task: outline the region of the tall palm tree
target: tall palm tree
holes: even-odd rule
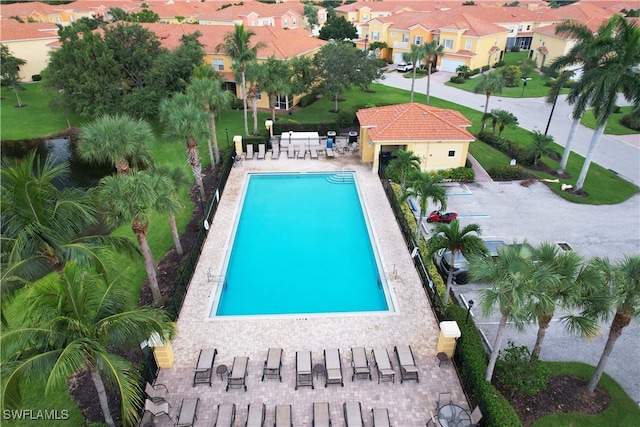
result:
[[[533,136],[533,142],[527,149],[528,154],[533,158],[534,166],[537,166],[538,160],[543,156],[552,156],[555,152],[551,146],[554,141],[552,136],[545,135],[538,131],[534,131]]]
[[[263,79],[261,85],[263,89],[269,96],[269,106],[271,110],[271,120],[275,123],[276,117],[275,113],[276,109],[277,95],[287,95],[292,93],[292,85],[293,73],[291,63],[287,60],[277,60],[274,56],[270,56],[265,62],[260,65],[264,68]]]
[[[420,235],[420,226],[427,211],[427,207],[429,200],[435,203],[439,203],[442,209],[446,209],[447,201],[447,194],[445,188],[437,184],[443,180],[439,174],[434,176],[428,173],[417,170],[412,170],[408,176],[408,188],[402,193],[401,200],[402,202],[406,201],[408,197],[415,197],[418,201],[420,211],[416,229],[416,240],[418,240]]]
[[[160,114],[161,118],[165,124],[165,133],[170,138],[182,139],[186,145],[187,151],[187,161],[191,166],[194,177],[202,199],[206,198],[203,182],[202,169],[197,142],[201,139],[209,139],[211,130],[209,123],[209,115],[200,106],[200,101],[191,96],[180,93],[175,93],[172,98],[163,100],[160,107]]]
[[[427,242],[427,246],[429,253],[429,257],[433,257],[438,251],[450,251],[451,255],[449,263],[450,268],[448,273],[446,291],[444,302],[445,306],[448,302],[449,296],[453,280],[453,274],[456,254],[462,253],[468,260],[479,254],[487,254],[487,249],[484,243],[480,237],[481,231],[481,227],[477,224],[467,224],[461,230],[459,220],[455,219],[450,224],[436,223],[431,235]]]
[[[176,221],[175,213],[182,208],[178,194],[179,189],[185,187],[188,181],[181,169],[176,167],[162,166],[156,167],[152,170],[152,186],[157,192],[157,197],[155,203],[155,210],[159,212],[168,214],[170,226],[177,255],[183,255],[183,249],[181,245],[180,238]]]
[[[426,54],[425,49],[423,45],[412,44],[409,52],[403,52],[402,57],[404,62],[413,64],[412,77],[410,96],[410,102],[413,102],[414,96],[414,88],[417,69],[418,65],[422,60],[426,59]]]
[[[393,152],[392,155],[392,159],[387,166],[386,171],[390,177],[398,177],[402,192],[406,189],[407,177],[414,171],[420,171],[420,158],[411,151],[406,151],[401,149]]]
[[[507,126],[514,127],[518,125],[518,120],[516,116],[512,113],[508,111],[500,109],[490,111],[495,121],[494,131],[494,135],[497,129],[499,137],[503,131]]]
[[[549,297],[539,290],[558,280],[556,276],[548,266],[538,266],[534,263],[530,247],[526,243],[521,245],[509,245],[499,249],[497,260],[490,257],[477,257],[470,260],[469,271],[473,280],[490,284],[490,287],[479,289],[480,299],[480,309],[484,316],[489,316],[497,303],[501,316],[496,337],[488,363],[485,380],[491,381],[496,362],[502,343],[506,328],[507,321],[512,320],[517,329],[522,330],[531,318],[531,300],[545,300],[544,305],[550,305]]]
[[[265,42],[260,41],[249,47],[251,37],[255,35],[253,31],[245,29],[243,24],[235,24],[235,31],[226,34],[223,42],[216,47],[216,52],[223,51],[232,58],[234,65],[241,73],[241,87],[242,91],[241,95],[243,103],[244,115],[244,124],[245,136],[249,136],[247,114],[247,90],[245,72],[247,63],[251,62],[256,60],[258,51],[266,46]]]
[[[265,79],[265,68],[259,63],[254,61],[247,64],[245,71],[246,79],[248,81],[247,98],[251,101],[251,106],[253,122],[253,134],[256,135],[259,133],[258,128],[258,101],[263,90],[262,87],[262,83]]]
[[[78,148],[79,157],[85,161],[99,163],[107,163],[113,165],[119,174],[128,174],[131,166],[147,168],[153,164],[153,160],[150,149],[154,141],[153,133],[150,126],[145,120],[135,119],[125,114],[121,115],[104,115],[82,128]]]
[[[87,230],[97,223],[97,209],[94,202],[94,191],[71,188],[58,190],[53,183],[69,173],[69,163],[63,163],[56,166],[48,156],[42,164],[35,152],[30,152],[24,159],[15,161],[3,159],[0,170],[1,178],[2,223],[0,276],[3,301],[26,282],[36,281],[52,272],[61,273],[65,264],[73,259],[99,272],[107,271],[111,258],[110,252],[117,251],[131,257],[140,256],[135,244],[130,238],[88,234]]]
[[[600,282],[597,270],[591,265],[585,264],[582,258],[574,251],[567,252],[561,251],[556,244],[545,242],[533,248],[532,256],[535,264],[547,266],[557,275],[559,280],[547,282],[545,287],[539,289],[549,298],[534,300],[532,314],[538,325],[537,337],[531,355],[531,359],[539,358],[546,332],[549,325],[554,316],[555,310],[559,308],[568,313],[560,318],[566,330],[588,338],[595,336],[598,332],[598,325],[597,316],[587,314],[586,308],[590,302],[589,297]],[[575,310],[579,310],[578,314],[574,314]]]
[[[120,175],[108,176],[102,179],[99,184],[99,194],[103,207],[103,214],[107,225],[117,227],[131,220],[131,228],[136,237],[144,259],[145,268],[150,289],[152,293],[154,306],[158,307],[163,299],[158,285],[155,260],[147,240],[149,224],[149,214],[156,206],[158,194],[162,190],[154,187],[153,173],[146,171],[140,171],[133,169],[129,176]]]
[[[215,72],[209,67],[203,66],[199,66],[194,73],[187,89],[188,96],[200,100],[209,116],[209,120],[211,131],[207,140],[210,159],[212,165],[218,164],[220,160],[220,156],[215,123],[216,118],[223,110],[228,109],[231,104],[231,93],[222,89],[222,82]],[[210,70],[210,74],[200,71],[198,71],[202,68]]]
[[[608,320],[611,314],[615,311],[605,346],[597,366],[587,385],[588,392],[593,393],[603,373],[610,355],[617,340],[620,336],[624,328],[630,324],[631,320],[640,318],[640,255],[626,256],[613,266],[608,259],[597,258],[593,261],[595,267],[599,269],[602,275],[602,285],[603,289],[600,295],[601,299],[606,305],[605,309],[593,310]]]
[[[437,40],[435,39],[423,45],[427,61],[427,78],[426,101],[426,105],[430,105],[430,81],[432,65],[437,62],[437,57],[443,55],[444,51],[444,46],[437,44]]]
[[[500,74],[500,73],[496,71],[492,71],[492,72],[482,75],[479,82],[473,90],[477,93],[484,93],[486,97],[485,107],[484,114],[487,114],[489,101],[491,94],[500,94],[505,84],[504,80]]]
[[[2,368],[2,407],[19,408],[21,403],[20,389],[22,384],[35,379],[42,379],[46,382],[45,397],[51,389],[65,386],[69,378],[88,368],[90,373],[106,423],[110,426],[115,425],[108,403],[105,382],[115,386],[121,398],[121,418],[126,425],[135,425],[138,418],[138,410],[142,405],[142,393],[140,376],[128,361],[117,354],[118,350],[135,349],[140,343],[155,334],[167,341],[175,334],[173,323],[164,311],[145,307],[137,307],[134,300],[120,279],[125,275],[107,282],[104,277],[83,269],[74,261],[66,265],[61,276],[53,275],[30,285],[27,294],[23,324],[15,325],[5,329],[0,340],[3,357]]]

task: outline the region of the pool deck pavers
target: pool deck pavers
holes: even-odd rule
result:
[[[292,404],[294,426],[312,426],[312,402],[329,402],[333,427],[345,426],[342,408],[343,402],[356,400],[362,403],[365,425],[372,425],[371,408],[389,408],[392,425],[399,427],[424,426],[429,418],[429,409],[435,412],[437,393],[451,391],[455,402],[469,410],[452,363],[439,366],[436,358],[439,329],[377,174],[371,171],[371,165],[360,162],[359,157],[352,154],[341,154],[330,160],[321,154],[319,160],[274,159],[243,161],[232,169],[177,322],[177,336],[172,343],[175,356],[173,367],[161,369],[157,382],[167,385],[170,393],[171,421],[166,417],[155,418],[158,426],[173,426],[183,398],[200,398],[195,426],[211,426],[216,421],[218,403],[235,403],[237,411],[235,425],[244,425],[247,415],[247,404],[254,402],[264,402],[267,408],[265,425],[273,425],[275,404]],[[232,234],[247,175],[251,172],[318,172],[354,170],[395,308],[393,313],[372,313],[210,318],[209,315]],[[324,348],[340,348],[344,385],[324,385],[324,376],[315,379],[315,389],[306,387],[295,390],[295,351],[311,350],[314,364],[324,363],[323,352]],[[225,363],[230,369],[234,356],[249,356],[247,384],[248,390],[236,389],[225,391],[226,382],[216,375],[215,367]],[[214,348],[218,350],[211,385],[201,384],[192,387],[193,371],[201,348]],[[401,384],[399,368],[393,349],[395,345],[411,345],[419,370],[420,382],[411,381]],[[388,348],[396,374],[396,383],[378,383],[371,352],[374,347]],[[351,381],[351,347],[364,346],[372,368],[373,380],[358,379]],[[267,351],[270,347],[283,348],[282,383],[275,379],[260,380]],[[337,252],[328,258],[325,254],[318,254],[317,259],[322,268],[331,268],[331,257],[350,256]],[[273,263],[287,263],[286,257],[275,253],[264,255],[272,258]],[[330,221],[339,221],[339,207],[326,207],[332,213]],[[313,251],[313,246],[300,250]]]

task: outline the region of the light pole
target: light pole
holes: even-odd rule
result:
[[[468,321],[471,309],[473,307],[474,303],[474,301],[473,300],[469,300],[468,303],[468,308],[466,317],[465,322],[465,324],[469,322]]]
[[[527,85],[527,81],[531,80],[531,78],[521,78],[521,79],[523,82],[523,87],[521,95],[522,98],[524,94],[524,91]]]
[[[227,142],[226,146],[228,150],[229,147],[229,143],[228,132],[228,128],[225,128],[226,138],[226,144]]]

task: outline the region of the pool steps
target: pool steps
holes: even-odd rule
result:
[[[352,172],[338,172],[327,177],[326,180],[331,183],[338,184],[348,183],[352,183],[356,180],[354,180],[354,176]]]

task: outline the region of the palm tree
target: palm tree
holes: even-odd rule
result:
[[[587,385],[588,392],[593,393],[603,373],[610,355],[616,342],[625,327],[629,325],[632,319],[638,319],[640,315],[640,255],[626,256],[613,266],[608,259],[597,258],[593,261],[595,267],[599,269],[602,275],[602,291],[600,295],[601,299],[606,305],[605,309],[595,309],[594,311],[609,320],[611,313],[615,310],[608,337],[600,359],[592,376]]]
[[[260,65],[264,68],[263,76],[263,80],[261,84],[262,88],[269,95],[269,106],[271,110],[271,119],[275,124],[276,118],[275,112],[276,108],[277,96],[289,94],[292,92],[292,82],[293,74],[290,62],[286,60],[282,61],[270,56],[265,62]]]
[[[561,252],[556,244],[545,242],[533,248],[533,261],[539,265],[549,266],[554,273],[558,275],[559,281],[550,281],[546,283],[547,287],[540,289],[548,298],[538,300],[533,302],[533,317],[538,323],[538,330],[536,340],[531,355],[531,359],[539,358],[546,332],[549,325],[554,316],[555,309],[559,308],[568,313],[560,318],[567,331],[589,338],[595,336],[598,331],[597,317],[587,313],[585,309],[589,302],[588,297],[600,282],[598,272],[592,265],[584,264],[583,260],[575,251]],[[574,314],[572,310],[581,310],[580,314]]]
[[[518,125],[518,120],[516,116],[510,112],[500,109],[492,110],[491,113],[492,116],[495,121],[494,130],[494,135],[496,131],[496,127],[499,123],[498,134],[499,137],[503,131],[507,126],[514,127]]]
[[[495,93],[500,94],[505,84],[503,79],[499,72],[495,71],[482,75],[480,82],[476,86],[474,90],[477,93],[484,93],[486,97],[485,107],[484,114],[487,114],[489,100],[491,95]]]
[[[432,64],[437,63],[437,56],[441,56],[444,52],[444,48],[441,44],[439,47],[435,39],[428,43],[424,44],[424,51],[426,56],[427,62],[427,80],[426,101],[426,105],[430,105],[430,80]]]
[[[103,213],[106,223],[111,226],[117,227],[131,220],[131,228],[136,237],[143,256],[147,278],[153,297],[153,305],[158,307],[163,299],[158,285],[155,261],[147,240],[149,224],[149,212],[155,208],[161,189],[154,187],[153,175],[146,171],[138,171],[134,168],[128,176],[120,175],[108,176],[102,179],[99,184],[100,197],[103,207]]]
[[[247,98],[251,101],[251,106],[253,122],[253,134],[256,135],[259,133],[258,128],[258,101],[263,90],[262,87],[262,83],[265,79],[265,68],[260,64],[254,61],[247,64],[245,71],[246,79],[248,82]]]
[[[207,139],[210,137],[209,116],[200,106],[200,100],[193,97],[180,93],[175,93],[172,98],[163,100],[160,109],[160,114],[161,118],[165,124],[165,133],[170,138],[182,139],[186,145],[187,151],[187,161],[191,165],[192,171],[202,199],[206,198],[205,191],[202,179],[202,168],[199,155],[198,144],[198,139]]]
[[[415,81],[418,64],[423,60],[426,59],[426,53],[424,45],[420,45],[412,44],[409,52],[403,52],[402,57],[404,62],[413,64],[412,77],[411,89],[410,96],[410,102],[413,102],[414,88]]]
[[[3,159],[1,169],[2,232],[1,245],[1,280],[3,301],[26,282],[36,281],[52,272],[61,273],[65,264],[73,260],[102,273],[107,271],[111,258],[110,251],[116,251],[131,257],[139,256],[139,252],[130,238],[87,234],[88,230],[97,223],[97,209],[94,202],[94,191],[71,188],[59,190],[52,184],[69,173],[69,163],[63,163],[56,166],[48,156],[42,164],[34,151],[21,160],[15,161]]]
[[[175,217],[175,213],[183,207],[179,201],[178,190],[185,187],[188,181],[180,168],[165,166],[155,167],[152,171],[152,186],[157,192],[157,196],[155,206],[155,210],[161,213],[167,213],[169,217],[169,221],[175,248],[178,255],[183,256],[183,249],[181,245],[180,238]]]
[[[539,290],[548,287],[558,278],[548,266],[538,266],[534,263],[529,245],[525,244],[520,245],[509,245],[499,249],[498,256],[495,260],[490,257],[477,257],[470,260],[469,269],[472,279],[481,282],[491,284],[491,286],[479,290],[481,311],[484,316],[489,316],[497,303],[501,316],[492,352],[489,359],[485,379],[488,383],[491,380],[506,328],[507,321],[512,320],[517,329],[522,330],[531,318],[531,300],[544,301],[544,305],[550,305],[549,297]]]
[[[430,258],[440,251],[450,251],[451,255],[449,263],[450,268],[448,273],[446,290],[444,304],[447,304],[453,280],[453,274],[456,254],[461,253],[469,260],[478,254],[487,254],[487,249],[484,243],[480,237],[481,231],[481,227],[477,224],[467,224],[461,230],[459,220],[455,219],[450,224],[436,223],[431,236],[427,242],[427,246]]]
[[[210,67],[204,66],[200,66],[195,69],[191,82],[187,88],[187,94],[194,99],[199,99],[203,105],[210,118],[209,121],[211,129],[210,136],[207,140],[210,159],[212,165],[218,164],[220,160],[219,146],[218,145],[215,121],[220,112],[228,108],[231,103],[231,93],[222,89],[222,82],[214,71]],[[203,68],[209,72],[199,71]]]
[[[533,159],[534,166],[536,166],[539,159],[543,156],[552,156],[555,152],[551,145],[554,142],[553,137],[543,134],[538,131],[534,131],[533,136],[533,143],[528,147],[527,152]]]
[[[245,74],[246,65],[250,62],[255,61],[259,50],[266,46],[265,42],[260,41],[254,44],[253,47],[249,47],[251,37],[256,34],[250,30],[245,30],[244,25],[235,24],[235,31],[225,35],[223,43],[219,44],[216,48],[216,52],[223,51],[232,58],[234,65],[241,73],[241,79],[242,97],[244,112],[244,124],[245,136],[249,136],[247,116],[247,90]]]
[[[447,195],[445,188],[437,184],[442,181],[442,177],[438,175],[433,176],[429,173],[418,170],[412,170],[408,176],[408,188],[402,193],[401,202],[406,201],[408,197],[415,197],[418,201],[420,211],[419,214],[419,219],[416,226],[416,240],[418,240],[420,235],[420,225],[427,210],[427,205],[429,200],[435,203],[439,203],[442,209],[446,209]]]
[[[391,177],[397,177],[403,192],[406,188],[406,181],[411,172],[420,170],[420,158],[411,151],[406,151],[401,149],[393,152],[392,155],[392,159],[387,166],[386,171]]]
[[[154,137],[150,125],[143,120],[133,118],[127,115],[106,115],[102,116],[83,128],[80,133],[80,141],[78,145],[78,153],[80,158],[89,162],[113,164],[119,174],[128,174],[131,166],[146,168],[153,164],[150,148],[154,141]]]
[[[43,395],[53,388],[64,387],[70,378],[88,368],[97,393],[106,424],[115,426],[108,403],[105,382],[115,385],[121,398],[122,421],[128,425],[136,425],[138,417],[138,410],[142,405],[142,393],[140,377],[133,366],[125,359],[117,354],[118,350],[134,349],[144,340],[155,334],[165,340],[171,339],[175,332],[172,321],[164,311],[147,307],[137,307],[134,300],[121,280],[124,275],[107,282],[104,277],[82,269],[76,262],[70,262],[64,268],[62,275],[49,276],[38,282],[30,284],[24,308],[24,322],[5,329],[0,340],[3,355],[2,370],[2,407],[19,408],[21,404],[20,388],[23,383],[43,378],[47,385]]]
[[[633,112],[640,115],[640,76],[634,69],[640,61],[640,29],[634,21],[630,21],[619,15],[615,15],[598,29],[596,35],[587,35],[586,26],[566,24],[559,25],[556,31],[577,37],[577,43],[569,54],[554,61],[554,67],[566,66],[571,63],[583,64],[582,75],[569,94],[568,101],[575,104],[573,117],[578,117],[577,112],[582,112],[588,107],[592,105],[597,127],[593,134],[582,169],[576,183],[575,190],[581,192],[589,168],[608,119],[613,113],[616,103],[618,92],[622,92],[626,100],[633,102]]]
[[[548,131],[558,98],[562,89],[574,76],[575,72],[571,70],[564,70],[553,82],[545,101],[552,104],[551,110],[544,134],[547,135]],[[570,153],[571,153],[571,147],[580,122],[580,117],[573,117],[577,111],[572,112],[572,125],[569,134],[557,172],[560,175],[564,174]],[[582,112],[579,113],[581,117]]]

